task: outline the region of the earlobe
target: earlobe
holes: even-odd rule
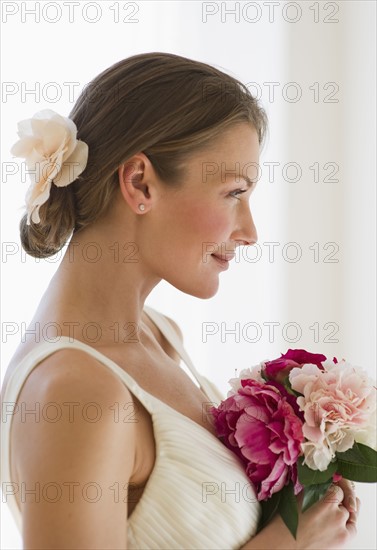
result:
[[[136,213],[140,213],[140,211],[144,211],[148,208],[148,204],[150,197],[147,184],[145,182],[145,171],[144,173],[145,164],[141,157],[135,160],[129,161],[118,167],[119,187],[122,195],[132,210]]]

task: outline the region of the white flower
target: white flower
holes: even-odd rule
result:
[[[301,443],[301,447],[304,453],[304,462],[310,469],[315,470],[325,471],[328,467],[333,457],[333,453],[331,451],[328,446],[322,445],[317,445],[311,442]]]
[[[63,187],[69,185],[82,173],[86,166],[88,157],[88,147],[86,143],[76,139],[77,133],[77,128],[73,121],[47,109],[36,113],[33,118],[18,122],[18,133],[20,140],[13,145],[11,152],[14,156],[24,158],[29,171],[32,182],[26,195],[27,219],[27,224],[30,225],[30,219],[35,223],[40,223],[39,210],[40,206],[48,200],[52,183],[59,187]]]
[[[241,384],[241,380],[248,379],[252,379],[264,383],[264,379],[261,376],[261,370],[265,365],[264,361],[259,364],[249,368],[243,369],[240,373],[238,377],[232,378],[228,381],[232,389],[228,391],[227,397],[235,395],[242,386]]]

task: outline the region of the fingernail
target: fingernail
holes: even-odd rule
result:
[[[349,499],[350,509],[351,507],[352,511],[356,512],[356,501],[354,497],[352,496],[350,496]]]

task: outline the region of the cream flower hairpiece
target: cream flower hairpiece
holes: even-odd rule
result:
[[[20,139],[13,145],[11,152],[14,156],[24,158],[29,171],[31,183],[26,195],[27,222],[30,226],[30,219],[35,223],[40,223],[39,210],[40,206],[48,200],[52,183],[59,187],[67,186],[75,180],[85,169],[88,157],[88,146],[85,142],[76,139],[77,133],[77,127],[71,119],[64,117],[51,110],[47,109],[38,112],[30,119],[18,122],[18,135]]]

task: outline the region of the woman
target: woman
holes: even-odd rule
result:
[[[266,115],[244,85],[228,75],[205,64],[168,53],[151,53],[132,56],[103,71],[84,91],[66,122],[50,113],[39,115],[53,120],[33,123],[37,138],[23,137],[13,152],[31,162],[49,148],[47,171],[53,184],[40,171],[27,197],[27,211],[21,222],[22,247],[32,256],[47,257],[56,253],[71,239],[58,269],[42,299],[29,328],[56,327],[57,341],[38,342],[30,331],[9,364],[3,390],[5,403],[16,402],[13,414],[7,414],[3,440],[4,481],[13,483],[8,500],[21,530],[25,548],[165,548],[301,548],[339,548],[355,534],[357,510],[349,483],[338,483],[336,498],[321,501],[301,516],[296,542],[278,516],[256,535],[260,508],[239,460],[217,438],[209,415],[203,414],[207,404],[223,398],[213,384],[196,372],[182,346],[182,333],[173,320],[144,305],[147,296],[162,278],[183,292],[204,299],[216,295],[220,274],[234,255],[237,246],[255,244],[258,235],[248,206],[267,124]],[[176,364],[180,355],[192,369],[193,380]]]

